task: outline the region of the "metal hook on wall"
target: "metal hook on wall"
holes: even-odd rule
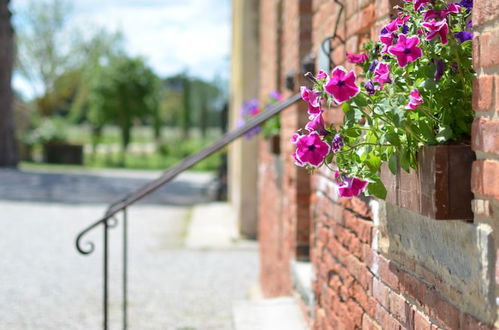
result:
[[[343,44],[345,44],[345,40],[338,35],[338,30],[341,16],[344,10],[344,5],[338,0],[334,0],[335,3],[339,5],[339,10],[336,18],[335,25],[334,29],[332,34],[326,37],[321,43],[321,49],[325,56],[327,56],[329,62],[328,65],[328,69],[330,69],[336,65],[333,60],[331,54],[332,56],[332,50],[331,43],[335,40],[339,40]],[[329,46],[326,48],[327,44]]]

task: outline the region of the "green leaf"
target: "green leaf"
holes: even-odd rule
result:
[[[377,181],[369,183],[367,189],[369,194],[379,198],[381,199],[385,199],[387,194],[387,191],[383,183],[379,180],[377,180]]]
[[[386,134],[385,137],[388,142],[394,146],[398,146],[397,147],[401,145],[399,135],[394,132],[390,132]]]
[[[437,142],[442,143],[446,142],[447,141],[453,137],[453,130],[448,126],[443,126],[445,127],[441,127],[436,137]]]
[[[407,172],[409,172],[410,164],[410,154],[408,149],[404,148],[401,151],[400,160],[400,164],[401,168],[405,170]]]
[[[390,156],[389,160],[388,165],[391,173],[395,175],[397,172],[397,168],[398,166],[397,161],[397,157],[396,153],[394,153]]]

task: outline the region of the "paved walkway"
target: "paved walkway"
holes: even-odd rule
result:
[[[79,255],[74,248],[74,238],[79,231],[102,214],[107,203],[126,190],[146,181],[151,175],[146,173],[134,172],[77,173],[71,174],[24,173],[19,171],[1,170],[0,178],[0,330],[47,329],[99,329],[101,325],[101,230],[94,231],[88,238],[96,242],[96,251],[90,256]],[[257,282],[258,263],[255,243],[236,243],[230,247],[194,249],[185,247],[184,242],[188,229],[190,196],[197,201],[207,200],[201,191],[211,178],[203,174],[188,174],[147,201],[130,209],[129,268],[129,329],[232,329],[231,310],[233,301],[245,299],[248,288]],[[111,329],[121,329],[120,299],[121,295],[121,253],[120,246],[121,226],[111,231]]]

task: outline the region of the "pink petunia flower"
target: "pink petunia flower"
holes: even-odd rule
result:
[[[291,143],[296,144],[296,143],[298,139],[301,135],[301,134],[297,132],[298,133],[294,133],[291,138],[290,141]]]
[[[414,10],[420,10],[422,7],[431,2],[431,0],[403,0],[406,2],[413,2],[414,4]]]
[[[415,110],[418,106],[419,104],[424,103],[424,101],[419,92],[418,89],[415,89],[411,91],[410,95],[409,102],[406,106],[406,109]]]
[[[324,126],[324,120],[321,111],[321,113],[315,115],[311,115],[309,118],[310,121],[306,124],[305,129],[310,132],[316,132],[320,135],[325,135],[328,133]]]
[[[312,106],[309,102],[307,113],[308,112],[309,115],[314,115],[318,114],[322,112],[322,110],[320,106],[316,107]]]
[[[296,152],[292,154],[292,158],[293,157],[295,161],[295,165],[299,166],[300,167],[306,166],[305,165],[298,157]]]
[[[305,87],[306,86],[301,86],[300,91],[301,89],[301,96],[303,100],[308,102],[312,107],[320,107],[321,96],[321,92],[315,90],[311,90]]]
[[[325,157],[329,154],[331,148],[330,148],[329,144],[323,141],[320,136],[317,132],[313,132],[308,135],[303,135],[297,139],[296,144],[295,160],[303,165],[307,164],[316,167],[320,165],[324,161]]]
[[[422,55],[422,51],[418,46],[421,40],[416,36],[408,38],[405,34],[401,34],[396,45],[390,46],[388,49],[388,53],[396,56],[398,64],[402,67],[406,67],[407,63],[412,62],[423,56]]]
[[[383,33],[379,35],[379,41],[384,44],[384,48],[381,51],[382,55],[383,54],[387,53],[389,47],[392,46],[395,37],[393,33],[389,32],[390,33]]]
[[[338,189],[339,197],[344,197],[349,198],[353,197],[358,196],[364,191],[367,186],[368,181],[353,177],[349,177],[345,175],[341,175],[337,170],[335,173],[335,179],[339,187]]]
[[[374,77],[373,81],[378,83],[380,84],[380,88],[382,89],[385,83],[391,83],[392,81],[390,75],[390,67],[388,64],[384,63],[379,63],[374,73]]]
[[[402,26],[403,25],[409,20],[411,16],[409,15],[404,16],[401,14],[399,14],[395,21],[398,26]]]
[[[360,92],[360,88],[355,84],[356,77],[354,72],[352,71],[348,73],[341,67],[336,67],[332,72],[330,78],[327,83],[324,87],[327,92],[332,95],[334,99],[337,103],[341,103],[349,100],[354,97]]]
[[[426,22],[425,22],[421,25],[426,28],[429,31],[426,37],[426,40],[430,40],[434,39],[437,35],[440,35],[442,43],[443,44],[447,44],[448,41],[447,36],[448,32],[449,34],[449,29],[446,20],[438,21],[437,21],[433,19],[433,20]]]
[[[438,19],[445,19],[450,14],[455,14],[460,12],[460,6],[452,3],[448,5],[446,9],[442,10],[429,10],[424,13],[424,20],[426,21],[437,18]]]
[[[368,55],[366,54],[362,54],[348,53],[347,51],[346,55],[349,63],[363,63],[368,59]]]
[[[325,79],[329,78],[328,77],[327,73],[322,70],[320,70],[316,76],[315,78],[318,80]]]

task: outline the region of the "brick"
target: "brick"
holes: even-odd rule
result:
[[[413,311],[411,307],[404,297],[392,291],[389,295],[389,310],[394,317],[403,325],[408,328],[412,328],[414,321]]]
[[[455,329],[459,329],[459,322],[460,314],[459,310],[445,299],[438,294],[435,290],[427,290],[425,296],[424,303],[428,308],[428,312],[429,316],[437,321],[439,321],[435,323],[443,324],[446,328]]]
[[[472,316],[468,314],[463,313],[462,317],[461,326],[461,330],[489,330],[494,329],[494,326],[490,325],[487,324],[478,320]]]
[[[377,307],[375,319],[379,322],[383,330],[400,330],[402,327],[398,321],[392,316],[380,305],[377,306]]]
[[[400,286],[400,290],[404,295],[409,297],[413,300],[417,302],[419,306],[422,306],[423,302],[426,292],[426,285],[422,282],[413,276],[406,272],[401,272],[400,280],[399,282]]]
[[[499,52],[496,50],[499,49],[499,30],[494,30],[489,32],[485,32],[480,35],[480,51],[479,53],[480,59],[479,59],[481,67],[490,67],[499,64]]]
[[[480,0],[474,2],[474,6],[472,14],[472,17],[474,25],[479,25],[495,19],[499,16],[499,3],[495,0]]]
[[[370,315],[370,316],[374,317],[376,310],[376,306],[378,303],[373,297],[369,296],[359,283],[355,283],[352,287],[352,297],[357,301],[364,311]]]
[[[351,300],[348,300],[346,304],[348,309],[348,324],[350,329],[353,329],[360,328],[362,323],[362,317],[364,313],[362,308],[359,305],[359,304],[354,301],[350,299]]]
[[[378,278],[374,277],[373,280],[373,285],[372,289],[373,293],[373,297],[384,307],[387,309],[389,308],[389,297],[390,291],[389,287],[379,280]]]
[[[378,270],[380,279],[393,289],[398,291],[399,285],[399,281],[400,271],[395,264],[379,254],[378,259]]]
[[[499,201],[499,162],[491,160],[478,160],[473,163],[472,172],[471,185],[472,191],[476,194],[493,197]]]
[[[431,324],[428,318],[422,313],[416,310],[414,310],[414,330],[430,330],[431,328]]]
[[[362,330],[380,330],[382,329],[380,325],[378,324],[366,314],[363,315],[362,324]]]
[[[472,126],[472,146],[473,150],[499,154],[499,120],[492,120],[484,117],[475,119],[475,120]]]
[[[473,109],[478,112],[491,110],[493,105],[494,91],[494,76],[483,76],[478,78],[473,81],[473,93],[472,97]]]
[[[356,216],[353,212],[346,210],[343,213],[343,217],[345,220],[345,227],[350,228],[358,237],[363,243],[370,244],[372,236],[372,229],[373,225],[372,221],[368,221],[360,218]]]

